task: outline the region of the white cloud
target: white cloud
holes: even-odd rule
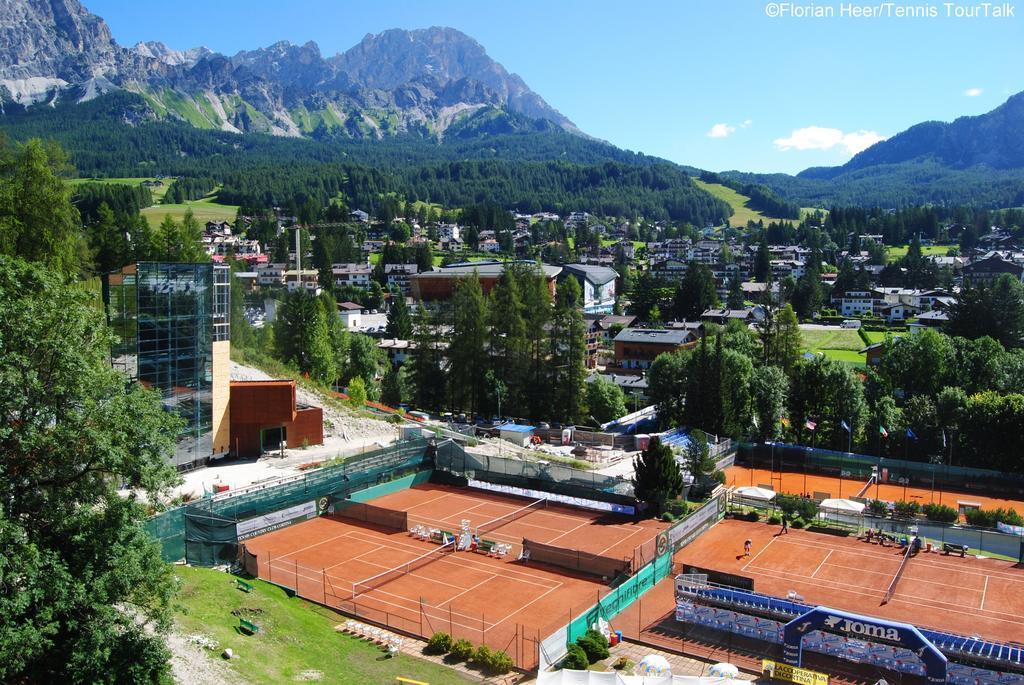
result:
[[[848,154],[853,155],[886,138],[873,131],[861,130],[853,132],[844,132],[840,129],[812,126],[794,130],[788,138],[780,138],[773,141],[777,148],[782,151],[794,150],[829,150],[838,146],[844,148]]]
[[[969,88],[964,91],[964,96],[971,97],[977,97],[983,94],[983,88],[972,87],[974,88]]]
[[[736,128],[724,123],[719,123],[714,125],[713,125],[706,135],[712,138],[724,138],[735,132]]]
[[[740,127],[745,129],[750,127],[753,123],[754,122],[750,119],[746,119],[740,126]]]

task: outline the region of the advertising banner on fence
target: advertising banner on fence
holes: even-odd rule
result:
[[[567,504],[573,506],[628,515],[635,515],[635,508],[631,506],[598,501],[565,495],[506,485],[492,483],[471,479],[467,479],[470,487],[535,499],[546,499],[551,502]]]
[[[315,500],[281,510],[241,521],[237,522],[236,529],[238,540],[244,540],[252,537],[288,526],[300,520],[312,519],[317,516],[318,509]]]
[[[792,682],[801,685],[828,685],[829,676],[823,673],[791,666],[783,663],[779,663],[771,660],[762,659],[762,674],[767,678]]]

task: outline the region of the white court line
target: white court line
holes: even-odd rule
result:
[[[741,570],[744,571],[757,559],[757,557],[770,547],[773,542],[778,538],[774,537],[760,550],[743,566]]]
[[[984,607],[985,599],[987,592],[989,577],[986,575],[984,587],[982,591],[981,603],[979,609],[984,611]]]
[[[552,544],[557,540],[583,527],[590,525],[591,522],[585,522],[576,527],[566,531],[546,542],[543,544]]]
[[[997,569],[966,569],[954,563],[946,563],[941,557],[935,559],[928,557],[921,560],[934,567],[945,569],[969,575],[990,576],[1000,578],[1012,582],[1022,582],[1021,576],[1014,573]],[[819,549],[834,549],[844,553],[877,560],[894,556],[883,552],[876,553],[861,551],[846,547],[836,547],[826,544],[819,544],[815,541],[788,539],[784,543]]]
[[[834,550],[829,550],[825,557],[824,557],[810,577],[813,578],[815,577],[817,572],[822,568]]]
[[[624,541],[637,534],[647,532],[648,529],[641,528],[634,531],[629,535],[622,538],[597,553],[598,556],[601,556],[610,549],[620,544]]]
[[[800,575],[782,571],[766,570],[762,568],[755,568],[756,573],[777,579],[795,583],[802,583],[814,586],[830,586],[834,589],[851,594],[861,595],[877,600],[880,594],[884,594],[884,590],[871,588],[864,586],[820,579],[815,579],[815,583],[808,583],[807,579]],[[979,613],[972,606],[927,598],[921,598],[899,591],[890,600],[890,604],[897,602],[910,605],[919,609],[922,605],[930,609],[936,609],[944,612],[961,614],[977,619]],[[1017,614],[992,610],[985,610],[984,619],[1009,623],[1018,626],[1024,624]],[[969,612],[950,608],[950,606],[962,607],[966,609],[973,609]],[[992,614],[1012,616],[1015,620],[1001,618]],[[912,600],[901,598],[910,596]],[[862,590],[874,590],[869,593]]]
[[[463,595],[470,592],[480,586],[495,579],[497,576],[493,574],[492,576],[478,583],[467,589],[466,589],[441,603],[438,607],[439,608],[443,607],[446,604],[451,604],[454,600]]]
[[[504,577],[510,578],[537,585],[547,588],[550,582],[557,582],[542,576],[517,569],[503,568],[500,574]],[[474,559],[470,558],[465,558],[458,562],[454,562],[446,558],[436,563],[446,563],[469,567],[491,573],[495,573],[494,567],[478,562]],[[424,548],[396,541],[391,544],[422,552]],[[533,580],[523,580],[515,577],[519,575]],[[379,540],[374,540],[374,542],[379,542]],[[357,533],[360,531],[353,531]]]
[[[513,616],[523,611],[528,607],[554,591],[561,588],[563,584],[559,582],[558,586],[551,588],[533,600],[519,607],[497,622],[491,625],[488,629],[489,630],[506,621]]]
[[[417,614],[417,618],[413,619],[402,616],[403,618],[411,623],[419,621],[420,609],[418,601],[376,589],[364,594],[368,595],[375,593],[385,594],[401,600],[416,603],[416,608],[412,609],[397,603],[375,596],[371,597],[377,602],[391,606],[407,612],[415,611]],[[481,627],[475,624],[469,625],[452,619],[449,623],[469,629],[477,630]],[[452,614],[457,615],[461,618],[471,619],[472,617],[457,613]],[[494,624],[488,624],[484,620],[485,629],[489,629]],[[353,603],[359,600],[346,600],[337,598],[343,602],[349,601]],[[343,612],[346,610],[342,606],[339,610]],[[378,608],[377,611],[382,611]]]
[[[280,560],[321,545],[341,537],[346,537],[352,532],[348,530],[348,532],[333,536],[319,541],[301,548],[287,552],[278,557],[277,557],[272,560]],[[269,552],[266,553],[269,560]]]

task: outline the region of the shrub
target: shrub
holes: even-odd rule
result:
[[[814,519],[817,515],[818,511],[818,505],[814,500],[790,495],[777,495],[775,501],[778,507],[790,518],[800,517],[806,520]]]
[[[759,512],[755,510],[751,510],[745,515],[746,520],[752,522],[756,522],[760,520],[760,516]]]
[[[674,514],[668,511],[661,514],[661,520],[665,522],[673,522],[677,519]]]
[[[426,649],[427,653],[432,654],[446,654],[452,649],[453,641],[451,635],[443,632],[437,632],[432,635],[428,641]]]
[[[481,645],[475,651],[472,658],[474,663],[483,670],[489,670],[491,666],[493,658],[493,652],[487,645]]]
[[[561,668],[575,670],[586,670],[589,665],[588,657],[582,648],[576,644],[569,644],[567,651],[567,655],[563,660],[561,664]]]
[[[796,529],[801,529],[805,527],[805,524],[803,520],[799,518],[793,519],[790,524],[790,527]]]
[[[888,506],[886,502],[872,498],[867,504],[868,512],[879,517],[885,517],[888,512]]]
[[[781,525],[781,516],[777,514],[772,514],[767,518],[767,523],[774,525]]]
[[[622,671],[627,670],[632,671],[633,664],[627,657],[623,656],[624,657],[620,657],[613,663],[612,668],[616,670]]]
[[[905,501],[901,500],[894,503],[894,516],[902,518],[911,518],[920,513],[921,508],[919,503],[914,501]]]
[[[583,650],[590,665],[610,656],[608,640],[600,633],[594,630],[588,630],[585,634],[577,639],[577,643]]]
[[[459,639],[452,644],[449,653],[452,658],[459,661],[465,661],[471,659],[474,654],[474,649],[471,643],[467,640],[463,639]]]
[[[923,513],[929,521],[952,523],[956,522],[959,517],[957,511],[951,507],[941,504],[930,503],[924,505],[922,508]]]
[[[514,666],[514,661],[506,652],[502,651],[492,652],[490,664],[486,668],[487,672],[492,675],[500,675],[510,672]]]
[[[997,523],[1002,523],[1012,525],[1022,525],[1022,518],[1016,511],[1002,508],[990,509],[992,510],[972,509],[965,510],[965,518],[969,524],[982,527],[995,527]]]

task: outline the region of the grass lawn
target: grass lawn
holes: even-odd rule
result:
[[[382,650],[357,639],[335,633],[333,627],[345,619],[339,614],[297,598],[290,598],[279,588],[258,580],[251,581],[255,589],[249,595],[235,588],[235,576],[203,568],[176,567],[175,572],[182,582],[179,598],[180,610],[176,618],[179,631],[186,635],[200,633],[216,639],[219,650],[209,652],[209,659],[219,659],[224,648],[230,647],[240,658],[227,663],[247,682],[256,684],[290,682],[303,671],[318,670],[324,675],[318,682],[358,685],[365,683],[394,683],[398,675],[436,685],[464,684],[472,681],[457,672],[431,662],[403,655],[387,659]],[[256,635],[248,636],[237,631],[239,620],[233,610],[262,627]]]
[[[697,178],[693,178],[694,183],[700,188],[725,201],[733,208],[734,213],[730,218],[730,225],[734,227],[745,227],[749,221],[763,221],[767,224],[771,221],[777,221],[781,219],[769,217],[758,211],[748,206],[750,198],[724,185],[707,183]],[[801,212],[801,217],[814,210],[810,208],[803,208]]]
[[[181,221],[188,209],[192,209],[197,220],[203,225],[208,221],[224,221],[235,222],[238,206],[218,204],[213,199],[212,195],[199,200],[177,204],[157,204],[141,210],[141,214],[146,217],[152,227],[157,227],[168,213],[177,221]]]
[[[863,331],[872,344],[877,343],[884,342],[887,337],[897,338],[903,336],[904,332],[889,332],[889,333],[882,331]]]
[[[815,353],[822,353],[835,360],[853,364],[864,364],[866,360],[865,356],[858,351],[866,347],[856,329],[837,329],[823,330],[801,330],[804,349]]]
[[[97,183],[113,185],[121,185],[138,186],[144,181],[148,180],[152,181],[157,179],[150,177],[139,177],[137,178],[79,178],[69,179],[70,185],[76,185],[88,183]],[[163,185],[159,187],[151,187],[150,191],[155,202],[159,203],[163,198],[166,193],[169,186],[174,179],[162,178]]]
[[[906,256],[909,248],[908,244],[900,246],[891,246],[887,247],[887,261],[891,263]],[[952,245],[929,245],[921,247],[922,256],[945,256]]]

